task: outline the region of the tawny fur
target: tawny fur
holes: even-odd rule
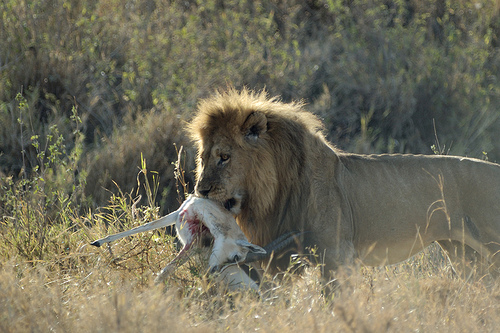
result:
[[[449,156],[395,155],[359,155],[342,152],[327,142],[323,134],[323,126],[316,116],[304,110],[301,103],[282,103],[276,98],[268,98],[265,92],[229,89],[200,102],[197,113],[189,126],[189,131],[198,148],[196,193],[219,202],[236,214],[238,223],[250,242],[263,246],[287,231],[308,231],[302,238],[302,251],[307,247],[316,247],[327,272],[333,272],[339,265],[350,263],[357,257],[369,265],[391,264],[407,259],[436,240],[457,265],[483,259],[484,269],[493,264],[494,270],[500,267],[500,196],[500,165],[475,159]],[[271,267],[280,268],[287,264],[286,257],[283,261],[274,261]]]

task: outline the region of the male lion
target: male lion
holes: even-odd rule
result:
[[[478,263],[483,271],[497,271],[500,263],[500,165],[470,158],[446,156],[396,155],[361,155],[341,152],[327,142],[324,136],[322,123],[311,113],[304,111],[300,103],[282,103],[276,98],[269,99],[266,93],[231,89],[200,102],[197,113],[188,128],[198,147],[196,193],[219,202],[236,215],[238,223],[251,243],[263,246],[279,236],[291,231],[303,231],[300,250],[316,246],[325,272],[334,272],[340,265],[352,263],[357,257],[366,265],[393,264],[407,259],[434,242],[438,242],[455,266],[466,269],[473,263]],[[272,262],[271,267],[278,269],[289,263],[286,257]]]

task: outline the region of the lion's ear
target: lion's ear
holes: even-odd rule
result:
[[[257,140],[259,137],[261,135],[267,131],[267,118],[263,113],[259,112],[252,112],[247,118],[244,123],[242,127],[242,132],[247,139],[252,140]]]

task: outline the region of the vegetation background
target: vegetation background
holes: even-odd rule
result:
[[[348,279],[334,300],[324,300],[317,279],[317,268],[311,267],[303,277],[286,276],[294,282],[277,288],[260,302],[245,294],[228,301],[208,288],[196,263],[190,264],[162,289],[151,287],[152,277],[177,250],[172,236],[154,233],[118,242],[108,249],[89,249],[89,241],[113,232],[141,224],[178,207],[184,189],[177,190],[175,175],[184,172],[187,191],[192,187],[193,150],[182,129],[193,113],[199,99],[229,85],[262,89],[287,101],[306,100],[306,108],[323,118],[329,139],[340,148],[355,152],[447,153],[500,161],[500,4],[498,0],[349,0],[198,1],[36,0],[5,0],[0,3],[0,268],[0,331],[199,331],[308,330],[323,331],[496,331],[500,322],[500,286],[459,280],[450,275],[448,264],[437,249],[432,249],[400,265],[387,268],[361,269]]]

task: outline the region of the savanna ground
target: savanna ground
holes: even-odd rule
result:
[[[0,331],[146,331],[427,331],[480,332],[497,331],[500,326],[500,284],[455,278],[438,248],[432,247],[401,265],[379,268],[358,268],[349,276],[340,275],[341,289],[332,299],[324,299],[318,277],[319,266],[311,265],[302,276],[287,274],[269,291],[259,301],[253,294],[222,296],[203,276],[202,263],[192,260],[162,287],[153,287],[154,276],[179,250],[174,238],[164,231],[135,236],[98,249],[88,243],[105,235],[141,224],[177,208],[184,194],[192,189],[193,149],[182,129],[194,111],[198,99],[230,84],[268,90],[271,95],[281,95],[284,100],[305,99],[307,108],[325,121],[327,137],[341,148],[356,152],[447,153],[500,161],[500,70],[500,6],[498,1],[446,1],[442,0],[364,1],[153,1],[22,1],[5,0],[0,3]]]

